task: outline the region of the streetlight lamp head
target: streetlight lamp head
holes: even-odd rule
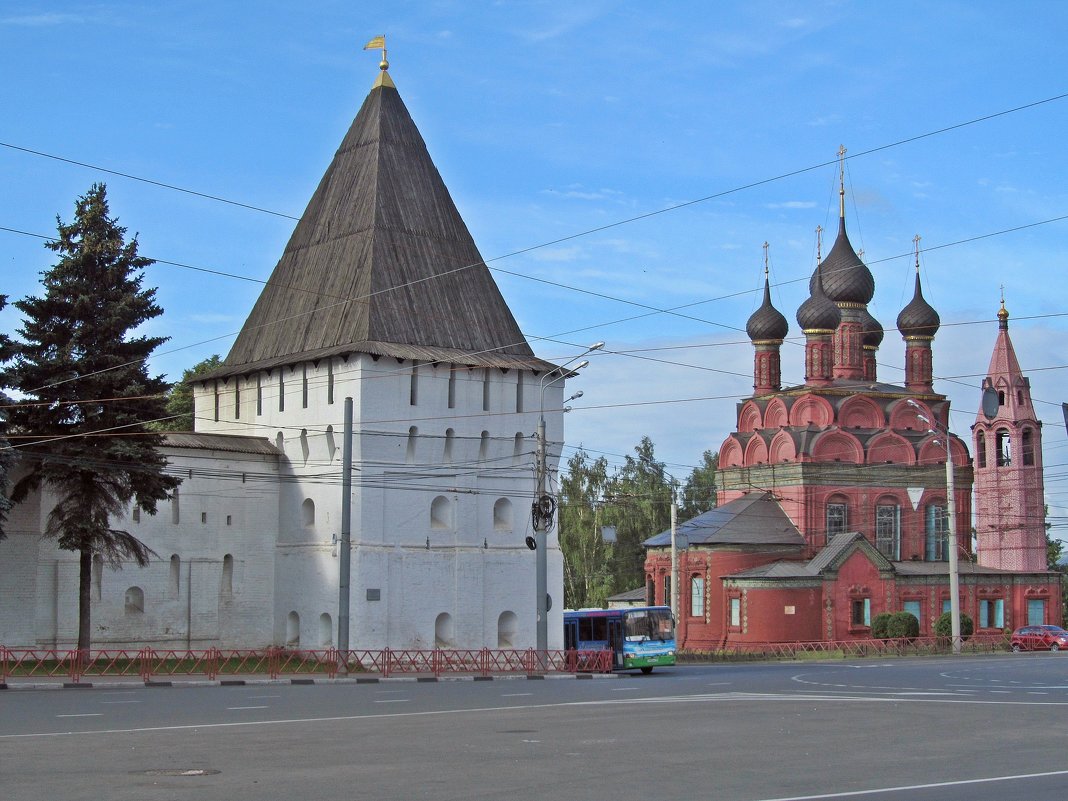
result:
[[[589,353],[590,352],[604,349],[606,343],[603,341],[599,341],[588,348]]]
[[[574,372],[580,371],[589,365],[589,360],[583,360],[577,365],[573,368]]]

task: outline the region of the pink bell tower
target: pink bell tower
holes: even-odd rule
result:
[[[982,566],[1015,571],[1042,572],[1047,570],[1041,434],[1041,422],[1037,419],[1031,400],[1029,379],[1022,374],[1008,331],[1008,313],[1003,301],[998,313],[999,331],[983,387],[990,399],[979,412],[972,428],[975,459],[974,468],[978,562]]]

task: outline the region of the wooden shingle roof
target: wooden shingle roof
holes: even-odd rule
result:
[[[390,77],[384,72],[368,95],[294,231],[281,258],[220,369],[204,377],[218,377],[339,353],[358,352],[477,365],[550,369],[554,366],[536,358],[500,293],[427,150],[423,140]]]

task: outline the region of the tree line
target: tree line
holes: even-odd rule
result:
[[[564,565],[564,603],[567,608],[604,607],[612,595],[644,587],[644,540],[669,529],[673,496],[677,505],[677,523],[690,519],[716,506],[716,474],[719,454],[705,450],[699,465],[680,483],[655,456],[653,442],[643,436],[632,454],[625,457],[623,464],[610,473],[607,459],[603,456],[593,458],[580,447],[568,460],[559,480],[560,492],[558,534]],[[614,530],[614,542],[605,540],[605,529]]]

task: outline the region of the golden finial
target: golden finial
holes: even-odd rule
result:
[[[920,246],[921,236],[918,234],[916,234],[913,239],[915,255],[915,267],[917,275],[919,274],[920,270],[919,258],[920,250]]]
[[[844,163],[845,155],[847,151],[844,145],[840,145],[837,154],[839,158],[840,176],[840,217],[844,219],[845,213],[845,203],[844,199],[845,195],[844,186]]]
[[[387,57],[387,51],[386,49],[385,34],[373,38],[362,48],[366,50],[381,49],[382,53],[381,61],[379,66],[382,71],[388,70],[389,65]]]
[[[1007,322],[1009,317],[1009,313],[1005,306],[1005,299],[1004,286],[1002,283],[1001,288],[1001,306],[997,314],[999,324],[1001,328],[1007,329]]]
[[[821,262],[822,238],[822,233],[823,229],[822,225],[817,225],[816,229],[817,241],[817,265]]]
[[[767,280],[769,275],[768,256],[769,248],[769,244],[766,240],[763,244],[764,258],[764,265],[765,279]]]

